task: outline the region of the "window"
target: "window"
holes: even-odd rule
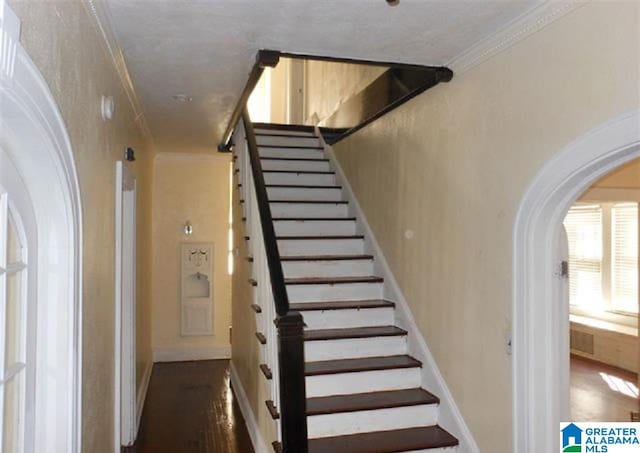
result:
[[[577,204],[569,210],[564,222],[569,244],[569,281],[570,303],[573,307],[592,312],[615,312],[638,313],[638,203],[620,203]]]
[[[3,452],[20,452],[24,449],[26,390],[26,343],[27,275],[26,254],[24,248],[24,236],[21,230],[19,220],[15,212],[11,209],[9,195],[5,193],[0,196],[0,369],[2,373],[0,381],[0,440]]]

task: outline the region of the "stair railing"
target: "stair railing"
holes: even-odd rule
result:
[[[261,341],[261,363],[265,364],[272,370],[272,378],[269,382],[268,393],[273,403],[270,412],[279,411],[278,428],[279,439],[283,453],[308,453],[306,406],[305,365],[303,335],[304,322],[301,314],[290,310],[289,302],[261,163],[252,123],[246,108],[242,111],[242,119],[235,128],[233,142],[243,204],[246,231],[249,238],[249,252],[253,259],[253,280],[254,284],[253,301],[259,312],[257,325],[264,337]]]

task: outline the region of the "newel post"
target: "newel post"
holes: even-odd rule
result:
[[[280,403],[282,430],[282,444],[284,453],[308,453],[306,406],[306,393],[304,363],[304,349],[303,330],[304,324],[302,315],[297,312],[290,312],[277,318],[275,322],[278,332],[278,347],[280,378]]]

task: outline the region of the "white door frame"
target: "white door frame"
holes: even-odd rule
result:
[[[115,252],[116,281],[115,296],[115,358],[114,445],[116,453],[120,451],[120,446],[128,446],[134,444],[137,433],[136,386],[136,193],[136,180],[134,174],[119,160],[116,164],[116,190],[115,217],[116,221]]]
[[[569,145],[546,164],[534,179],[521,201],[515,223],[513,250],[514,281],[513,292],[513,389],[514,451],[526,453],[556,451],[560,422],[569,418],[569,396],[568,392],[569,356],[567,336],[569,331],[568,304],[558,302],[557,267],[557,253],[562,223],[571,204],[597,179],[626,162],[640,156],[640,109],[616,118],[593,130]]]

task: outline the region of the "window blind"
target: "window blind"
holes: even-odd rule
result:
[[[615,310],[634,313],[638,313],[638,205],[634,203],[619,203],[612,206],[612,295],[611,308]]]
[[[602,208],[598,205],[578,205],[571,208],[566,216],[564,224],[567,232],[570,253],[569,262],[570,304],[597,310],[602,308],[602,256],[603,252],[602,241]]]

